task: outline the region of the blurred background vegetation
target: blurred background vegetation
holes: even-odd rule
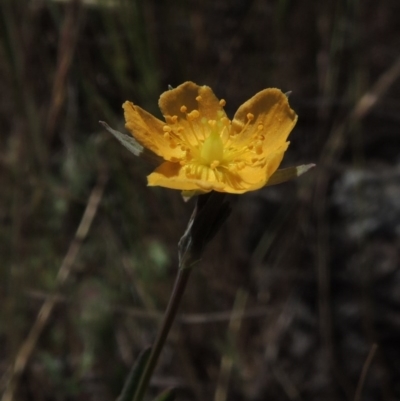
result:
[[[146,176],[152,168],[129,153],[97,123],[106,120],[113,128],[123,130],[122,102],[130,100],[159,116],[157,99],[164,90],[188,80],[211,86],[219,98],[227,99],[227,110],[231,117],[239,105],[266,86],[291,91],[290,100],[299,117],[284,166],[316,162],[318,167],[297,181],[242,195],[233,214],[209,248],[199,268],[193,274],[179,315],[151,385],[152,393],[176,385],[179,400],[395,400],[400,398],[400,156],[400,60],[400,2],[356,0],[192,0],[88,0],[84,1],[0,0],[0,373],[0,389],[4,400],[115,400],[138,352],[152,342],[171,290],[177,267],[177,246],[194,204],[183,202],[178,191],[146,187]]]

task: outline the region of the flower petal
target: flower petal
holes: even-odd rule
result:
[[[241,179],[239,177],[215,173],[215,171],[210,168],[202,168],[199,170],[200,178],[189,178],[185,169],[187,166],[182,167],[179,163],[165,162],[147,177],[149,186],[161,186],[173,189],[179,189],[183,191],[189,191],[196,190],[205,193],[213,190],[218,192],[241,193],[246,191],[241,188],[239,192],[235,189],[229,181],[232,180]]]
[[[279,165],[285,152],[280,152],[272,158],[266,169],[258,169],[254,167],[247,167],[239,174],[237,173],[227,172],[224,179],[229,183],[217,189],[217,191],[238,194],[259,189],[265,186],[276,185],[290,180],[296,178],[305,173],[315,166],[314,164],[301,165],[277,170],[271,174],[274,169]],[[182,177],[182,170],[179,164],[175,163],[165,162],[162,167],[158,169],[148,177],[149,186],[162,186],[174,189],[182,190],[182,195],[185,201],[189,200],[191,197],[209,192],[209,190],[204,190],[204,185],[199,186],[198,181],[194,180],[189,186],[187,178]],[[270,174],[269,179],[265,179]]]
[[[179,163],[173,163],[168,161],[163,163],[152,173],[147,177],[149,186],[160,186],[172,189],[187,190],[197,190],[201,188],[196,184],[194,180],[188,179],[182,167]]]
[[[165,91],[160,97],[159,102],[159,106],[168,123],[170,118],[175,115],[178,116],[178,120],[185,120],[187,115],[180,110],[181,106],[186,106],[187,112],[191,112],[193,110],[198,110],[201,117],[204,117],[208,120],[215,120],[221,117],[223,115],[217,113],[225,113],[217,98],[210,87],[206,86],[199,86],[192,82],[188,81],[171,90]],[[195,99],[201,96],[200,100]]]
[[[189,178],[185,170],[179,163],[165,162],[147,177],[149,186],[161,186],[172,189],[178,189],[184,191],[191,191],[196,190],[204,193],[213,190],[219,192],[223,192],[235,194],[239,194],[255,190],[265,186],[270,176],[277,170],[289,143],[287,142],[277,151],[269,155],[264,166],[262,167],[247,166],[238,171],[225,169],[217,174],[210,168],[206,168],[200,169],[201,175],[199,179]]]
[[[232,132],[241,135],[232,136],[232,145],[238,146],[250,140],[251,136],[256,132],[263,134],[265,138],[263,142],[263,151],[268,153],[278,148],[286,142],[288,136],[295,125],[297,120],[297,115],[290,107],[286,95],[278,89],[270,88],[260,92],[240,106],[236,113],[232,122]],[[248,116],[250,112],[254,117],[246,128],[245,126],[248,121]],[[262,130],[258,131],[259,125],[262,125]]]
[[[140,144],[149,149],[166,160],[172,160],[181,158],[184,153],[179,147],[171,148],[170,143],[164,136],[163,127],[166,124],[138,106],[134,105],[132,102],[126,101],[123,105],[124,113],[126,122],[125,127]]]
[[[266,159],[264,167],[249,165],[238,171],[230,173],[231,177],[229,180],[232,186],[236,191],[232,193],[241,193],[256,190],[266,185],[269,179],[275,172],[278,168],[283,158],[285,152],[290,142],[287,142],[274,152],[269,154]]]

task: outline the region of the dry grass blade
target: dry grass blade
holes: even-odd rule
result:
[[[234,363],[234,359],[230,352],[229,352],[222,356],[219,375],[215,394],[214,401],[226,401],[228,392],[229,380]],[[240,290],[237,293],[235,302],[232,313],[232,316],[237,315],[243,317],[244,312],[247,299],[247,295],[244,291]],[[242,319],[232,318],[229,325],[228,332],[228,338],[232,340],[236,339],[242,323]],[[235,345],[232,342],[230,345],[231,346]]]
[[[58,48],[58,56],[57,67],[52,90],[52,96],[46,124],[46,133],[49,139],[53,137],[64,101],[66,89],[66,82],[72,63],[78,37],[80,24],[79,23],[82,6],[80,0],[72,0],[68,5],[66,17],[61,31],[61,35]]]
[[[359,99],[345,121],[332,131],[327,141],[321,156],[319,166],[323,165],[327,166],[333,161],[344,144],[344,134],[348,126],[353,124],[358,121],[362,120],[371,110],[400,76],[400,56],[377,80],[373,86]]]
[[[372,346],[365,362],[363,366],[360,378],[358,383],[357,386],[354,398],[354,401],[360,401],[361,399],[362,390],[367,376],[368,371],[370,367],[377,350],[378,346],[375,342]]]
[[[330,257],[328,249],[329,237],[329,228],[326,221],[327,197],[329,177],[329,173],[327,169],[339,155],[345,144],[345,134],[348,128],[365,117],[370,112],[373,107],[385,94],[390,87],[400,76],[400,57],[377,79],[375,83],[359,100],[343,122],[333,129],[325,145],[318,163],[318,173],[315,188],[316,207],[318,218],[318,236],[319,240],[317,246],[319,273],[318,281],[319,291],[319,302],[321,334],[327,347],[328,356],[333,356],[331,331],[332,333],[329,301],[330,299],[330,289],[329,287],[330,275],[328,266]]]
[[[371,89],[371,90],[364,94],[358,102],[352,112],[351,117],[352,119],[357,120],[363,118],[385,93],[390,87],[397,79],[400,75],[400,56],[392,65],[390,68],[383,73]]]
[[[13,365],[9,370],[10,375],[6,389],[2,397],[2,401],[13,401],[14,395],[19,379],[25,370],[35,348],[38,340],[45,327],[58,300],[58,294],[52,294],[45,300],[27,337],[21,346],[18,352]],[[56,282],[56,287],[59,289],[67,280],[82,244],[87,235],[95,216],[102,198],[107,178],[105,174],[101,172],[97,184],[92,191],[87,203],[87,205],[75,235],[64,258],[57,275]]]
[[[330,273],[329,266],[331,257],[329,245],[330,229],[327,219],[327,204],[330,174],[329,167],[338,158],[346,143],[346,134],[350,128],[367,116],[367,115],[388,90],[400,76],[400,58],[398,58],[376,81],[371,87],[358,101],[343,122],[333,129],[323,149],[318,165],[319,166],[315,188],[315,197],[317,216],[317,229],[318,237],[317,248],[319,317],[320,325],[320,332],[325,348],[326,358],[330,360],[337,376],[342,383],[342,388],[346,389],[345,379],[339,369],[335,364],[333,339],[332,332],[332,317],[330,301],[331,300]]]

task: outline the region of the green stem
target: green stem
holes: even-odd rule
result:
[[[137,389],[134,396],[133,401],[142,401],[143,397],[155,368],[173,322],[180,304],[191,270],[190,268],[180,268],[177,275],[174,286],[163,320],[161,327],[153,347]]]

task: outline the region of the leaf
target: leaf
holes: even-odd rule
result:
[[[103,121],[98,122],[110,133],[127,149],[136,156],[144,159],[158,165],[164,160],[140,144],[133,136],[126,134],[120,132],[111,128],[107,123]]]
[[[296,178],[305,173],[312,168],[315,167],[315,164],[308,164],[306,165],[301,165],[299,166],[286,168],[277,170],[270,178],[267,183],[266,186],[276,185],[287,181]]]
[[[131,401],[135,393],[148,360],[151,352],[151,346],[141,352],[138,357],[133,366],[126,380],[120,395],[116,401]]]

